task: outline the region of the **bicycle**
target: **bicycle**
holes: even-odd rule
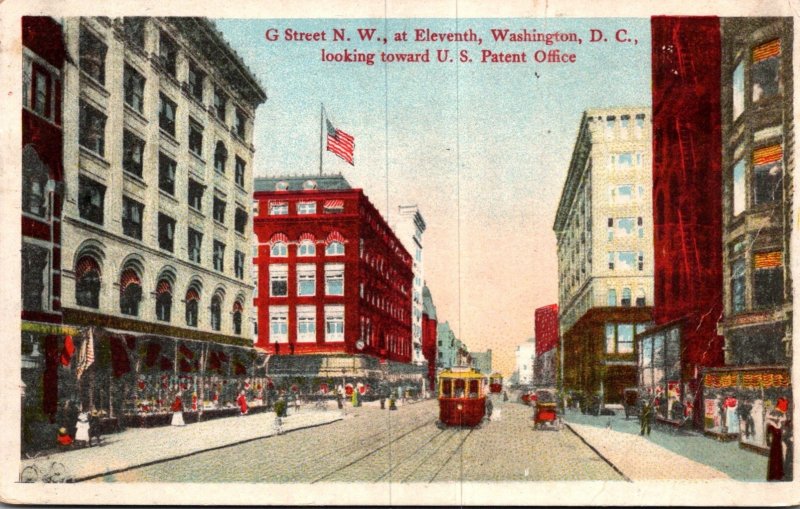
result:
[[[51,461],[46,470],[37,463],[29,465],[22,469],[20,476],[20,482],[29,483],[37,482],[54,483],[68,482],[69,478],[66,468],[63,463],[56,461]],[[35,460],[40,454],[38,452],[32,456],[26,453],[27,458]],[[46,455],[44,459],[49,459]]]

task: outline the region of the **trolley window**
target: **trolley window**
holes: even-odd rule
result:
[[[479,380],[470,380],[469,385],[469,397],[472,398],[478,398],[479,396]]]
[[[458,398],[464,398],[465,396],[465,381],[462,379],[457,379],[453,382],[455,382],[455,397]]]
[[[451,397],[452,387],[451,381],[449,380],[442,380],[441,389],[442,396],[447,397]]]

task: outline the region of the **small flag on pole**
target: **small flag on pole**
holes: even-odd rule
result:
[[[76,375],[78,379],[80,379],[85,370],[94,363],[94,347],[93,328],[89,328],[86,337],[81,347]]]
[[[333,153],[350,164],[350,165],[354,165],[354,137],[341,130],[335,128],[330,121],[326,118],[327,134],[327,150]]]

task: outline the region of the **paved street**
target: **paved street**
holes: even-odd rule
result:
[[[458,481],[624,480],[621,476],[571,431],[533,431],[529,420],[530,409],[519,404],[498,402],[495,407],[501,418],[474,430],[440,429],[435,424],[438,408],[435,399],[403,406],[397,411],[380,410],[375,403],[359,408],[348,407],[345,419],[323,426],[305,429],[103,477],[102,481],[199,482],[288,482],[311,483],[347,481],[376,482],[435,482]]]

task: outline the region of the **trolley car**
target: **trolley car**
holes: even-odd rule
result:
[[[452,369],[443,371],[439,376],[439,424],[445,426],[474,427],[480,424],[485,414],[485,405],[486,397],[483,391],[483,381],[485,377],[478,371],[472,368],[464,367],[453,367]]]
[[[502,374],[498,373],[492,373],[489,378],[489,383],[490,393],[497,394],[502,392],[503,378]]]

